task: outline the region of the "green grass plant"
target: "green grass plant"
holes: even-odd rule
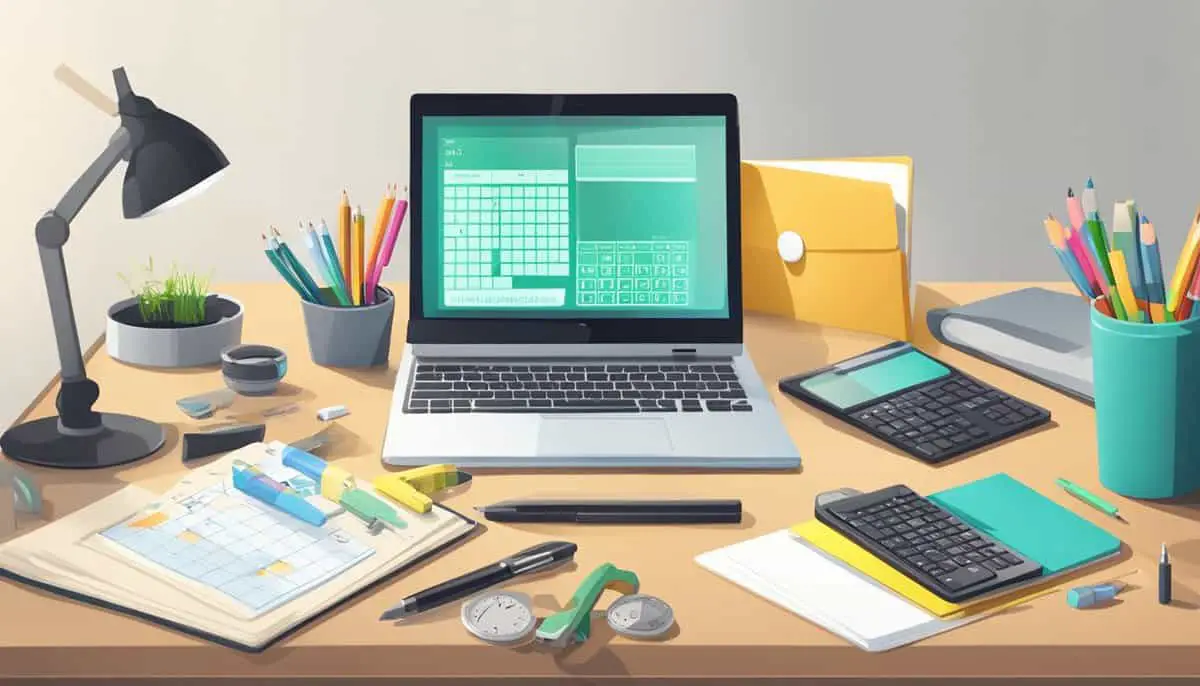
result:
[[[138,312],[146,323],[168,323],[180,326],[188,326],[203,323],[210,279],[190,272],[180,271],[174,264],[165,279],[155,277],[152,257],[140,270],[140,279],[136,280],[124,274],[118,275],[126,284],[137,299]]]

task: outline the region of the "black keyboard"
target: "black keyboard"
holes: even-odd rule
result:
[[[601,413],[749,412],[753,409],[729,359],[695,363],[649,364],[644,363],[492,364],[417,362],[404,409],[410,413],[448,413],[489,412],[512,413]]]
[[[1049,412],[956,372],[945,380],[928,383],[915,389],[870,405],[855,408],[846,414],[860,427],[925,461],[939,462],[1030,429],[1049,420]]]
[[[896,485],[873,492],[835,501],[816,508],[817,519],[851,540],[946,601],[957,603],[1042,575],[1041,565],[1022,556],[960,520],[951,513],[902,485]]]

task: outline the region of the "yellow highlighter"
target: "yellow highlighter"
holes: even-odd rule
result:
[[[1142,312],[1134,295],[1124,254],[1121,250],[1114,250],[1109,252],[1109,258],[1118,294],[1127,315],[1128,320],[1134,322],[1142,322]]]
[[[440,464],[420,467],[396,473],[381,475],[372,482],[374,489],[420,515],[429,512],[433,503],[431,495],[443,489],[467,483],[471,478],[470,474],[460,471],[453,464]]]

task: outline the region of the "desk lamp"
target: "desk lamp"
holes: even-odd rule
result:
[[[150,100],[134,93],[123,67],[112,71],[118,100],[116,104],[65,67],[60,67],[58,77],[112,116],[120,116],[120,125],[104,150],[69,189],[57,205],[37,222],[35,233],[51,311],[61,369],[61,382],[56,401],[57,415],[28,421],[7,429],[0,438],[0,450],[11,459],[44,466],[66,468],[100,468],[128,463],[152,454],[164,444],[164,428],[155,422],[128,415],[93,411],[93,406],[99,396],[99,385],[86,376],[62,250],[70,235],[70,224],[96,190],[122,159],[127,161],[123,190],[123,209],[126,219],[152,215],[197,194],[217,179],[229,161],[206,135],[189,123],[161,109]]]

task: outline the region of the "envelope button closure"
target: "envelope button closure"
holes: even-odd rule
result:
[[[779,235],[777,242],[777,249],[780,256],[785,263],[795,263],[800,261],[803,257],[805,250],[805,246],[803,238],[796,231],[785,231]]]

